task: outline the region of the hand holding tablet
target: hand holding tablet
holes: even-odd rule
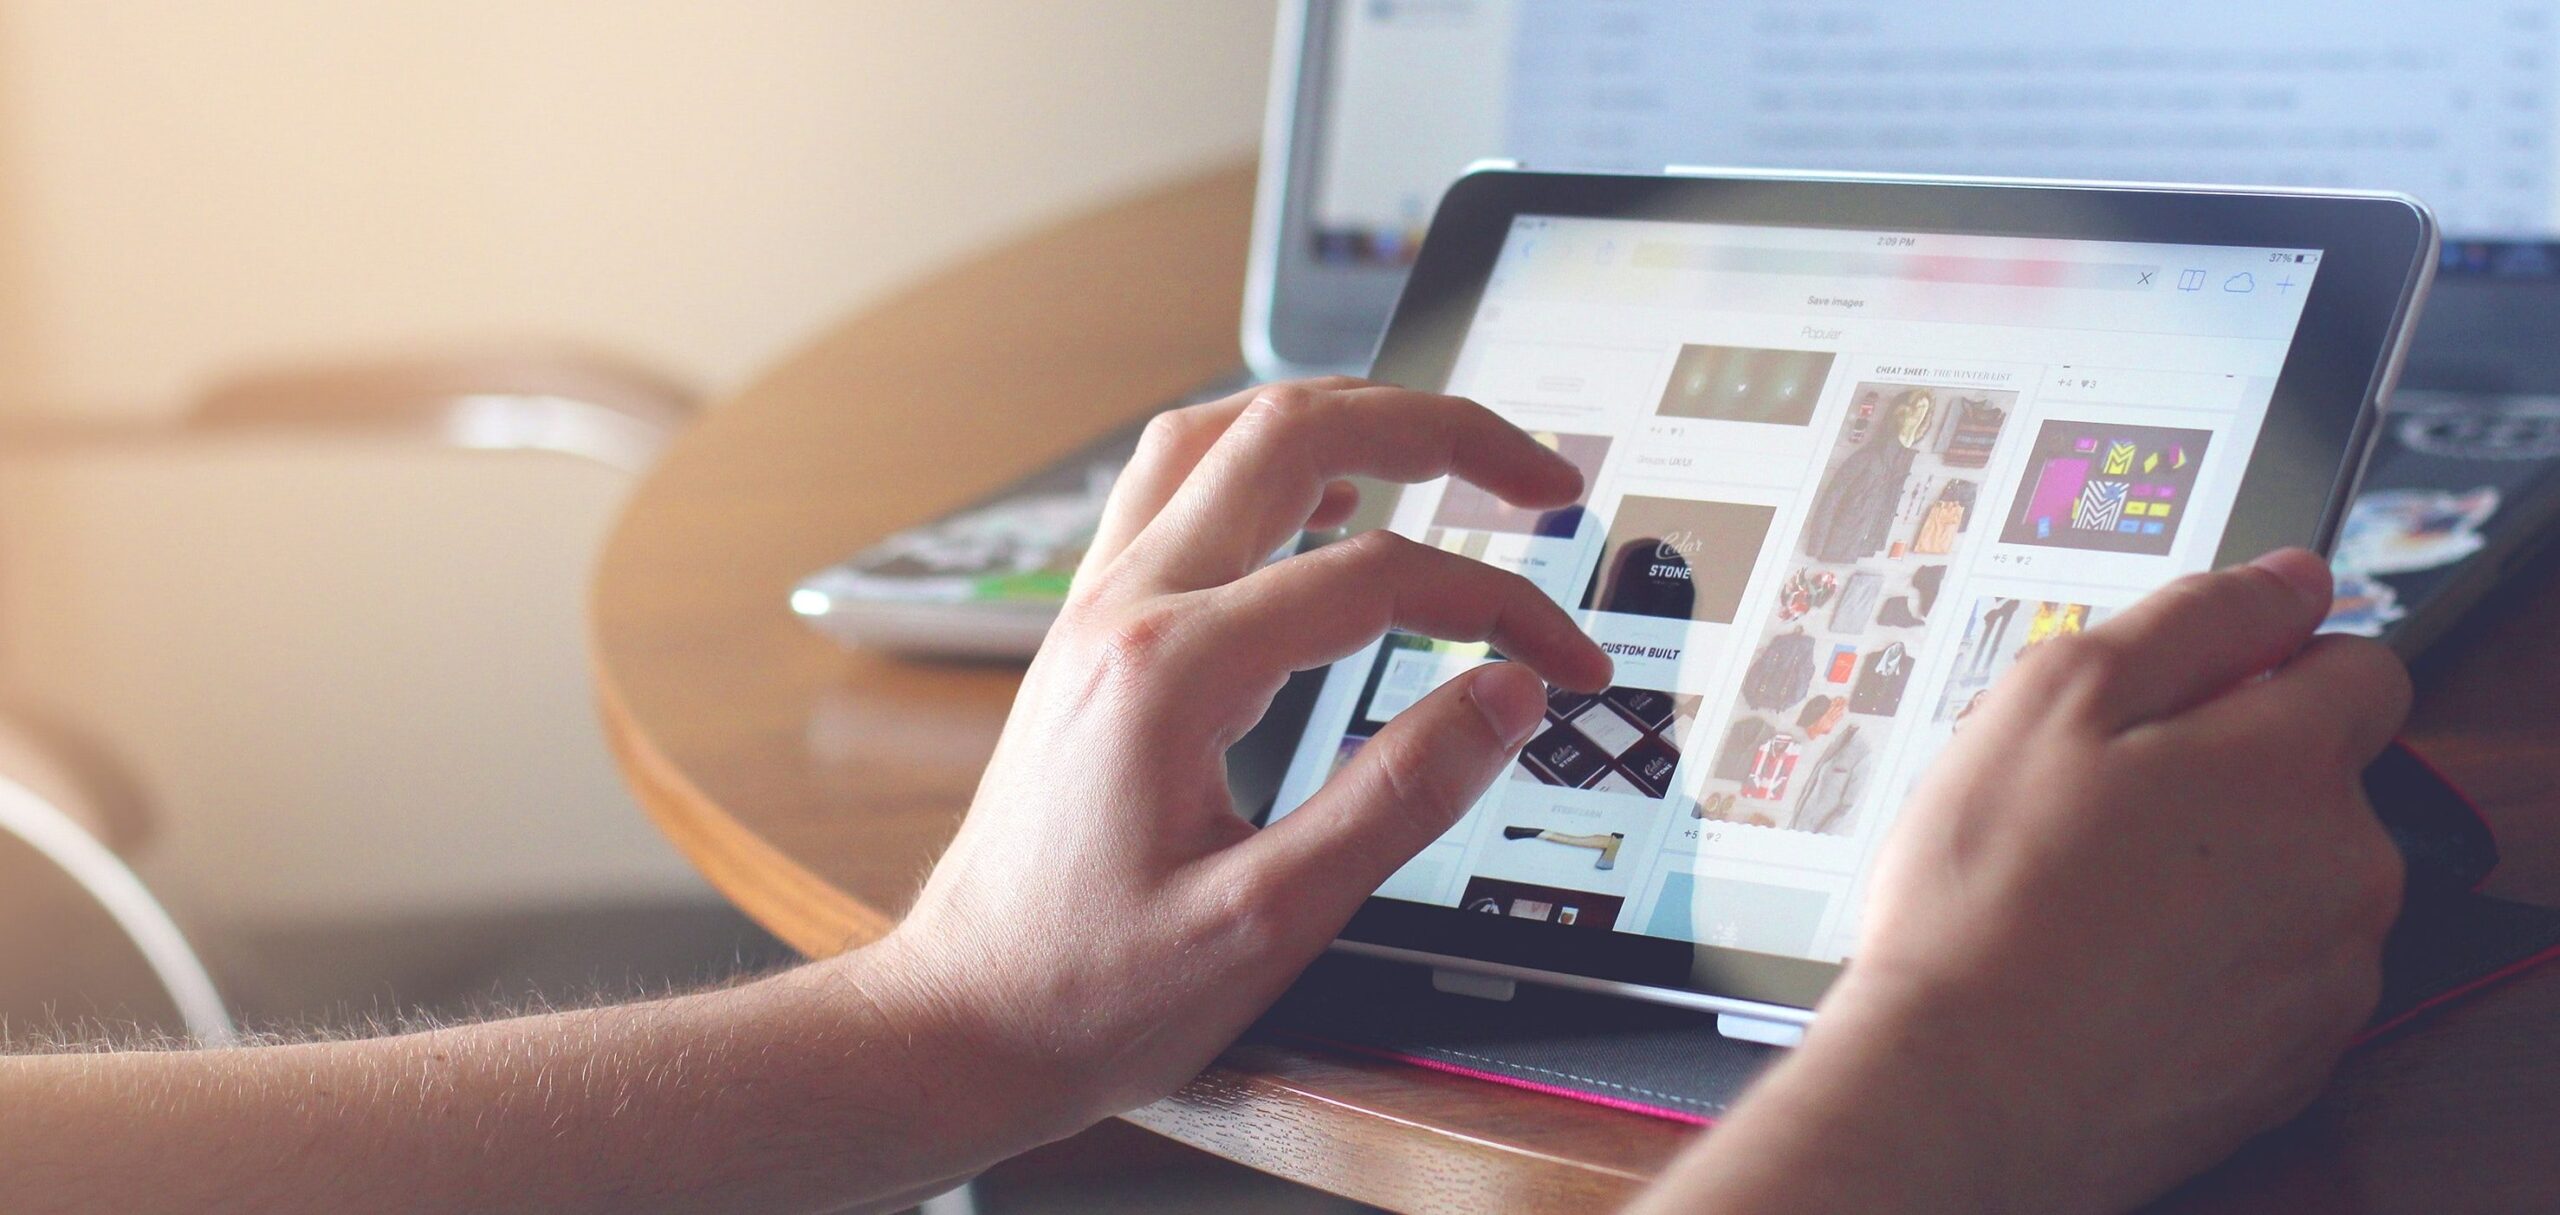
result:
[[[1282,388],[1172,415],[1148,440],[1060,630],[1035,666],[969,816],[907,920],[879,947],[884,972],[918,977],[970,1048],[941,1062],[957,1091],[1004,1091],[1012,1149],[1169,1093],[1250,1022],[1390,872],[1500,784],[1557,697],[1677,729],[1655,700],[1593,696],[1620,677],[1526,579],[1384,536],[1253,567],[1250,544],[1192,542],[1203,521],[1333,517],[1347,509],[1341,474],[1468,468],[1532,511],[1574,501],[1580,480],[1478,405],[1424,394],[1338,382]],[[2326,600],[2325,569],[2299,551],[2193,580],[2028,656],[1911,800],[1884,864],[1860,961],[1832,991],[1812,1036],[1665,1185],[1678,1209],[1857,1208],[1866,1192],[1935,1196],[1961,1209],[2130,1202],[2295,1107],[2371,1004],[2375,942],[2396,900],[2396,855],[2364,806],[2353,776],[2400,718],[2405,678],[2373,642],[2308,638]],[[1340,654],[1393,625],[1496,641],[1521,660],[1480,666],[1423,695],[1288,820],[1257,834],[1234,815],[1219,763],[1226,740],[1262,711],[1287,668]],[[1600,875],[1626,865],[1623,838],[1529,822],[1504,830],[1504,843]]]
[[[906,921],[879,948],[935,982],[975,1049],[958,1077],[1017,1093],[1017,1135],[1041,1139],[1170,1091],[1244,1028],[1339,928],[1345,947],[1800,1022],[1823,1000],[1812,1038],[1708,1145],[1723,1192],[1766,1200],[1817,1176],[2018,1205],[2138,1196],[2294,1105],[2365,1012],[2396,873],[2353,779],[2406,703],[2396,670],[2365,642],[2305,643],[2321,609],[2318,562],[2300,553],[2148,594],[2187,573],[2330,537],[2430,257],[2425,215],[2400,200],[2045,187],[1507,177],[1453,191],[1378,364],[1408,389],[1339,381],[1277,386],[1167,416],[1116,491],[1065,617],[1033,668],[967,820]],[[1321,682],[1268,826],[1254,832],[1230,800],[1224,754],[1303,669]],[[1355,475],[1407,482],[1388,529],[1264,566],[1290,532],[1349,516]],[[2106,1151],[2049,1137],[2105,1100]]]
[[[1585,487],[1576,468],[1481,406],[1455,398],[1345,380],[1273,386],[1158,417],[1114,491],[1065,611],[1031,668],[966,819],[905,920],[881,947],[936,985],[935,1005],[953,1010],[980,1048],[951,1062],[957,1087],[1014,1093],[1028,1132],[1048,1138],[1173,1091],[1261,1014],[1389,873],[1453,821],[1498,776],[1542,717],[1547,687],[1600,691],[1613,665],[1555,602],[1521,576],[1380,531],[1266,566],[1269,551],[1305,527],[1341,518],[1353,505],[1344,477],[1412,482],[1455,475],[1522,509],[1568,505]],[[1393,630],[1499,646],[1518,661],[1480,668],[1431,692],[1288,822],[1257,832],[1229,799],[1223,757],[1295,671],[1325,667]],[[1541,844],[1591,861],[1606,846]]]
[[[2127,1210],[2301,1109],[2375,1004],[2383,936],[2400,904],[2401,859],[2364,799],[2356,774],[2386,744],[2408,705],[2408,678],[2383,646],[2356,638],[2311,638],[2329,603],[2329,573],[2315,555],[2286,549],[2243,567],[2184,580],[2085,634],[2043,648],[2020,665],[1917,787],[1882,858],[1857,959],[1830,993],[1803,1049],[1775,1067],[1657,1193],[1664,1210]]]
[[[1609,689],[1556,691],[1517,764],[1460,821],[1393,875],[1344,933],[1343,948],[1455,969],[1639,995],[1746,1018],[1772,1040],[1804,1022],[1872,922],[1880,848],[1934,758],[1977,733],[1997,689],[2176,578],[2290,545],[2324,549],[2335,530],[2435,256],[2432,220],[2404,197],[2049,183],[1757,176],[1625,177],[1485,171],[1461,180],[1445,198],[1376,359],[1378,378],[1477,398],[1585,472],[1586,491],[1558,510],[1492,512],[1466,489],[1424,483],[1396,500],[1387,530],[1519,574],[1564,608],[1617,660]],[[1268,817],[1279,827],[1410,704],[1494,655],[1488,647],[1393,633],[1322,675]],[[1605,870],[1572,848],[1522,845],[1523,834],[1615,840]]]

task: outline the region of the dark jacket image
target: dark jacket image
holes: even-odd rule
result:
[[[1738,718],[1729,728],[1710,770],[1710,776],[1738,782],[1747,778],[1755,754],[1761,744],[1778,733],[1777,729],[1766,720],[1754,714]]]
[[[1904,490],[1915,456],[1913,450],[1881,433],[1840,462],[1816,498],[1804,531],[1804,551],[1807,556],[1823,562],[1850,562],[1882,551],[1887,543],[1900,493]]]
[[[1748,669],[1742,692],[1744,701],[1749,707],[1766,711],[1782,710],[1802,700],[1809,691],[1815,668],[1815,640],[1799,629],[1770,640]]]
[[[1869,654],[1860,664],[1858,676],[1850,694],[1850,712],[1888,717],[1897,711],[1911,673],[1912,661],[1904,645],[1897,640]]]

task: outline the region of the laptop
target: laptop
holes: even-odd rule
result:
[[[2247,6],[2192,0],[2093,9],[2023,0],[1698,4],[1677,0],[1287,0],[1277,33],[1237,375],[1185,399],[1206,399],[1253,381],[1364,371],[1442,189],[1471,163],[1494,158],[1542,169],[1652,172],[1674,165],[2177,181],[2401,190],[2427,199],[2444,222],[2444,258],[2386,433],[2340,547],[2340,629],[2382,636],[2414,656],[2539,545],[2560,504],[2560,268],[2560,0],[2295,0]],[[925,653],[1028,654],[1046,630],[1113,473],[1135,443],[1135,426],[969,508],[908,531],[801,584],[792,607],[815,627],[849,643]]]

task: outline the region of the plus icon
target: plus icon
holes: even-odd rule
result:
[[[2289,274],[2274,285],[2280,294],[2286,293],[2293,284]]]

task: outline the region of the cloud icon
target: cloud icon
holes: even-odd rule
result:
[[[2222,287],[2226,292],[2245,293],[2254,290],[2254,278],[2250,272],[2242,272],[2228,277]]]

